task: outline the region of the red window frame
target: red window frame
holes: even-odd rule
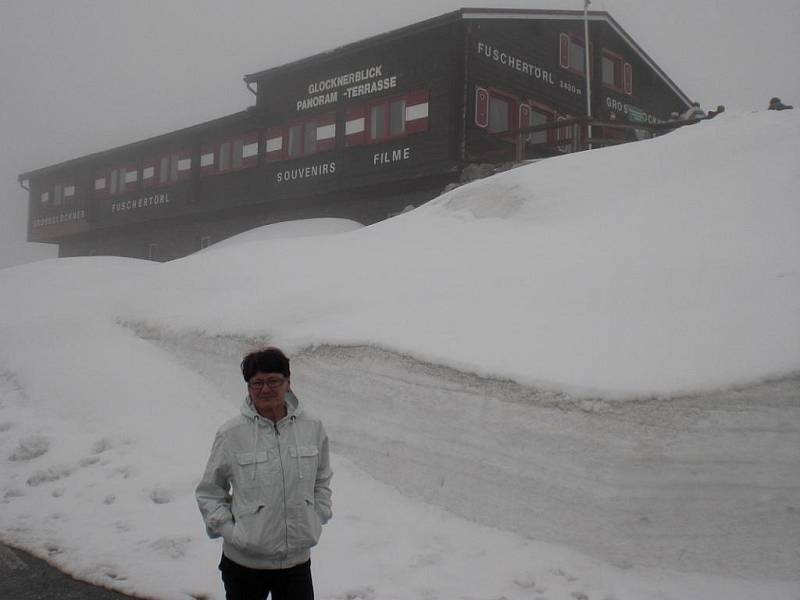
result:
[[[383,97],[361,104],[347,107],[345,113],[345,143],[346,147],[366,144],[370,145],[379,144],[402,139],[414,134],[428,131],[430,120],[429,113],[430,101],[430,94],[428,90],[415,90],[406,93]],[[399,100],[403,100],[402,120],[403,130],[392,134],[391,129],[391,104]],[[383,117],[384,133],[377,137],[373,137],[372,110],[379,106],[385,106],[385,113]]]
[[[518,97],[494,88],[487,88],[488,96],[486,130],[492,133],[503,133],[512,131],[518,128],[518,121],[519,101]],[[493,131],[491,128],[491,107],[493,98],[502,100],[508,102],[509,106],[508,114],[507,129],[500,131]]]
[[[266,160],[270,162],[295,159],[334,149],[336,141],[336,113],[330,112],[315,115],[298,120],[294,120],[281,126],[272,127],[266,130],[264,147]],[[289,146],[291,130],[299,127],[299,152],[289,155]],[[320,128],[332,128],[332,135],[322,139],[318,137]],[[313,144],[307,144],[307,132],[309,127],[313,127],[315,131]],[[274,144],[274,140],[280,140],[280,148],[269,149]]]
[[[381,98],[367,104],[366,113],[365,115],[366,119],[365,126],[366,130],[367,142],[371,144],[379,143],[402,138],[407,136],[405,115],[406,113],[407,101],[405,95],[396,95],[394,96]],[[402,130],[393,134],[391,131],[391,112],[392,104],[398,101],[402,101]],[[385,107],[385,112],[382,119],[384,131],[383,135],[376,137],[373,136],[373,127],[372,110],[380,106]]]
[[[489,91],[484,87],[476,86],[475,91],[475,113],[474,120],[477,127],[484,128],[488,128],[489,116]]]
[[[107,169],[95,171],[94,184],[94,198],[101,199],[108,197],[109,193],[109,175]],[[98,188],[98,182],[102,180],[103,182],[103,188]]]
[[[585,42],[583,37],[572,33],[561,33],[559,37],[559,63],[561,67],[581,77],[585,77]],[[579,45],[582,49],[582,59],[579,66],[573,65],[571,59],[571,45]],[[594,53],[594,45],[591,41],[589,44],[589,76],[591,79],[593,75]]]
[[[132,163],[126,164],[118,164],[95,172],[95,182],[103,178],[105,181],[105,187],[98,190],[95,183],[95,198],[102,198],[115,197],[138,190],[141,183],[141,173],[138,164]],[[132,172],[136,172],[136,180],[132,182],[126,182],[127,174]],[[115,187],[112,191],[112,179],[115,179]]]
[[[168,152],[163,152],[155,155],[151,155],[144,159],[140,178],[143,189],[150,189],[167,187],[191,178],[192,171],[191,164],[189,169],[179,170],[178,165],[181,161],[187,160],[191,161],[192,155],[191,150],[184,149]],[[151,177],[145,177],[145,170],[152,167],[153,173]],[[162,174],[166,158],[166,164],[167,176],[162,181]],[[173,167],[174,163],[175,178],[172,177]]]
[[[545,115],[547,123],[555,122],[557,119],[557,111],[552,107],[546,104],[533,100],[528,99],[525,104],[530,107],[530,111]],[[544,143],[553,144],[556,139],[556,128],[553,128],[540,132],[535,133],[546,133],[546,142],[534,142],[537,143]],[[527,137],[528,142],[530,142],[530,136],[536,134],[529,134]],[[529,123],[525,125],[520,124],[520,127],[529,126],[530,120]]]
[[[159,168],[157,160],[154,158],[147,158],[143,160],[141,179],[142,189],[148,189],[157,186],[158,180],[158,174]],[[152,169],[152,175],[148,176],[146,174],[149,169]]]
[[[625,62],[623,66],[623,81],[624,93],[627,95],[632,95],[633,91],[633,76],[631,63]]]
[[[74,204],[77,193],[77,188],[72,179],[58,179],[60,180],[42,182],[39,187],[39,205],[43,207],[48,207],[69,206]],[[72,194],[67,194],[67,188],[72,188]]]
[[[601,81],[603,86],[607,87],[619,92],[624,92],[624,68],[625,62],[622,56],[606,49],[602,49],[602,55],[601,60],[608,59],[614,63],[614,82],[609,82],[604,79],[604,69],[601,68]]]
[[[200,175],[204,176],[224,174],[247,169],[257,166],[260,150],[259,135],[257,131],[251,131],[234,136],[223,138],[210,143],[201,144],[200,161]],[[227,165],[221,165],[222,149],[226,143],[228,147],[228,156]],[[256,145],[256,152],[244,157],[245,148]],[[241,144],[240,157],[235,155],[237,143]],[[213,156],[210,163],[204,165],[203,162],[209,154]]]

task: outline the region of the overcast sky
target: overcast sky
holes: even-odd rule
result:
[[[15,181],[19,173],[191,125],[243,109],[255,99],[242,83],[243,75],[463,7],[553,8],[582,10],[583,0],[550,0],[461,2],[456,0],[412,0],[386,2],[369,0],[0,0],[0,267],[54,255],[53,247],[25,243],[28,194]],[[800,79],[796,62],[800,54],[800,0],[771,0],[765,3],[737,0],[593,0],[591,9],[608,11],[689,96],[708,108],[724,103],[729,109],[763,110],[771,96],[780,96],[786,103],[800,104]]]

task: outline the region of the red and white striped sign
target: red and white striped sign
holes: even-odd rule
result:
[[[413,92],[407,95],[406,99],[405,118],[405,129],[406,133],[416,133],[428,130],[429,118],[429,92],[425,90]]]
[[[266,151],[265,156],[268,161],[276,161],[281,159],[283,154],[283,129],[279,127],[276,127],[267,129],[266,138]]]
[[[348,147],[364,144],[366,140],[366,108],[364,105],[347,107],[346,113],[345,130],[345,145]]]

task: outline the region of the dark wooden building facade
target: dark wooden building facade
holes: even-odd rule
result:
[[[255,105],[243,111],[185,129],[22,174],[18,178],[29,191],[29,241],[58,243],[61,256],[104,254],[167,260],[185,255],[247,229],[274,222],[315,217],[343,217],[370,224],[434,198],[470,164],[507,162],[519,157],[520,139],[526,148],[525,156],[545,156],[574,151],[578,125],[558,126],[559,121],[587,114],[583,12],[464,9],[308,58],[246,76],[245,81],[256,97]],[[686,110],[690,100],[606,12],[589,12],[591,113],[603,120],[646,125],[664,122],[671,112]],[[553,126],[519,136],[513,130],[544,124]]]

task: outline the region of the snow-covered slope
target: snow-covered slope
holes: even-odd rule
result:
[[[114,258],[62,259],[0,271],[0,537],[44,555],[81,577],[130,591],[170,598],[221,594],[214,563],[219,547],[206,539],[191,495],[216,426],[236,409],[243,392],[236,361],[246,347],[275,342],[295,355],[294,390],[327,422],[335,454],[335,517],[314,557],[319,598],[579,598],[785,598],[800,593],[800,271],[799,116],[790,113],[728,114],[653,141],[544,161],[460,188],[412,212],[370,227],[311,237],[288,234],[226,244],[165,265]]]
[[[264,270],[256,275],[250,263],[206,253],[167,265],[160,274],[168,281],[202,281],[210,290],[187,305],[180,285],[142,305],[139,314],[174,328],[215,328],[225,332],[266,333],[298,343],[376,344],[434,362],[557,389],[567,388],[593,394],[668,394],[712,389],[787,373],[800,366],[800,226],[800,204],[797,200],[800,155],[796,141],[800,126],[797,115],[769,113],[753,115],[730,115],[647,142],[544,161],[462,187],[413,212],[334,239],[299,240],[268,246]],[[476,358],[475,343],[489,350]]]

